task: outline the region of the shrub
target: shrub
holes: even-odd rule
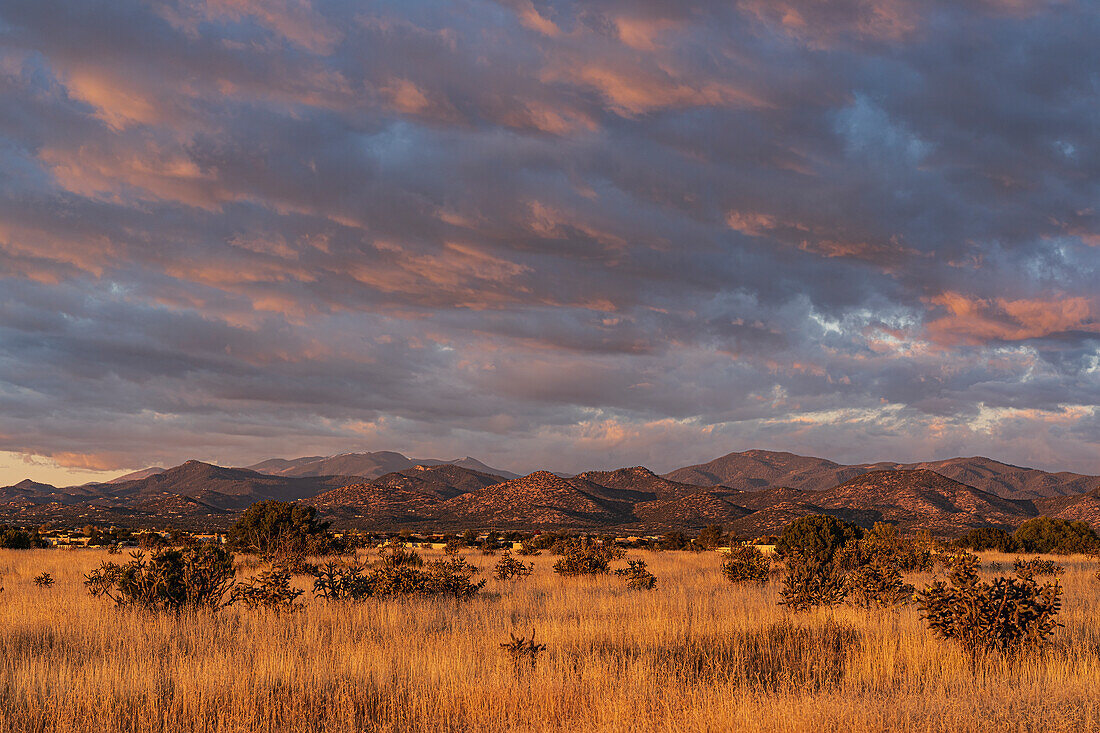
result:
[[[49,572],[43,572],[33,578],[33,582],[36,587],[43,588],[48,588],[54,586],[55,581]]]
[[[1044,553],[1061,554],[1088,553],[1100,547],[1100,540],[1087,522],[1056,519],[1048,517],[1038,517],[1027,521],[1020,525],[1013,536],[1020,550],[1030,553]]]
[[[124,565],[104,561],[97,570],[85,575],[85,585],[93,596],[106,596],[122,607],[135,607],[150,611],[217,610],[228,604],[227,598],[233,589],[234,564],[232,554],[217,545],[197,548],[160,550],[147,559],[145,553],[137,551],[131,553],[132,560]]]
[[[422,557],[414,550],[399,544],[388,544],[379,549],[381,564],[388,566],[406,566],[416,568],[422,567],[424,564]]]
[[[992,583],[975,580],[970,573],[953,573],[951,585],[938,580],[919,593],[918,602],[922,617],[937,636],[958,641],[964,651],[973,658],[993,651],[1009,655],[1033,650],[1044,644],[1059,624],[1054,619],[1060,609],[1061,587],[1056,582],[1039,586],[1032,577],[1011,578],[998,576]]]
[[[517,554],[523,556],[533,556],[541,554],[541,550],[537,547],[535,545],[531,539],[525,539],[520,542],[520,546],[516,551]]]
[[[796,611],[802,611],[819,606],[834,606],[843,602],[847,591],[846,574],[834,564],[807,560],[800,555],[793,555],[787,562],[787,570],[783,578],[780,604]]]
[[[455,556],[466,546],[464,540],[456,536],[452,536],[446,540],[443,550],[446,555]]]
[[[1028,560],[1016,559],[1014,563],[1014,571],[1018,576],[1023,577],[1037,575],[1058,575],[1064,573],[1065,568],[1053,560],[1036,557]]]
[[[712,524],[705,527],[694,540],[695,545],[701,549],[712,550],[723,544],[724,535],[724,531],[721,525]]]
[[[313,591],[315,596],[322,597],[328,600],[357,600],[370,595],[370,582],[368,577],[364,575],[365,569],[362,565],[355,563],[348,565],[338,565],[335,561],[330,561],[315,572],[314,587]]]
[[[297,611],[303,606],[296,599],[305,592],[290,585],[291,574],[286,568],[275,567],[268,571],[262,572],[237,585],[233,589],[230,602],[242,601],[249,609],[263,608],[279,613]]]
[[[564,577],[605,574],[609,572],[609,558],[596,547],[578,547],[571,550],[555,563],[553,571]]]
[[[314,595],[331,600],[359,600],[369,597],[385,597],[426,595],[449,595],[459,599],[469,599],[484,586],[485,581],[472,582],[472,577],[480,571],[463,558],[455,557],[418,565],[408,561],[408,555],[400,555],[400,561],[393,561],[393,555],[386,555],[369,569],[357,564],[342,566],[330,562],[315,573]]]
[[[776,545],[776,554],[785,559],[797,556],[812,564],[831,564],[835,554],[847,544],[859,540],[863,534],[863,530],[855,524],[826,515],[812,515],[795,520],[785,527]]]
[[[526,563],[511,556],[510,550],[505,550],[501,558],[496,565],[494,571],[494,577],[505,581],[520,578],[525,578],[531,575],[533,571],[533,563]]]
[[[930,570],[935,562],[930,540],[919,540],[900,536],[895,525],[878,521],[871,530],[867,532],[858,541],[845,543],[835,554],[834,560],[847,569],[854,569],[873,563],[887,564],[903,572],[910,572]]]
[[[6,525],[0,524],[0,548],[7,549],[26,549],[47,547],[47,543],[40,537],[37,531],[32,532]]]
[[[514,633],[510,633],[511,641],[499,644],[510,657],[518,675],[525,661],[532,669],[536,666],[538,657],[546,648],[545,644],[536,643],[533,629],[529,639],[524,636],[517,637]]]
[[[742,544],[736,546],[732,546],[729,554],[721,563],[721,571],[731,583],[759,582],[767,582],[770,576],[771,560],[755,545]]]
[[[974,528],[955,540],[951,545],[961,549],[968,549],[976,551],[995,550],[1002,552],[1014,552],[1018,551],[1018,545],[1013,536],[1003,529],[991,527]]]
[[[632,560],[628,562],[628,567],[614,570],[615,575],[626,579],[628,588],[638,590],[651,590],[655,588],[657,584],[657,578],[648,570],[646,562],[641,560]]]
[[[690,548],[690,542],[684,533],[679,531],[665,533],[658,542],[658,548],[661,550],[671,551],[684,550]]]
[[[331,544],[331,536],[328,531],[328,523],[316,521],[316,509],[310,506],[278,501],[263,501],[251,505],[231,527],[227,535],[227,543],[230,549],[257,554],[268,558],[285,559],[291,555],[320,554],[327,552]]]
[[[901,573],[895,565],[885,561],[875,561],[850,571],[845,580],[845,602],[864,608],[877,607],[887,607],[905,604],[912,600],[915,589],[912,585],[904,583]]]

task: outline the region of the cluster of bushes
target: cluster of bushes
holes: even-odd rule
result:
[[[650,590],[656,587],[657,579],[648,569],[646,562],[639,560],[630,560],[627,567],[611,571],[610,562],[625,557],[625,550],[611,543],[573,540],[565,549],[564,555],[553,566],[554,572],[563,577],[603,575],[613,572],[616,576],[625,578],[628,588],[643,590]]]
[[[995,550],[1008,553],[1013,552],[1063,554],[1090,553],[1100,551],[1100,539],[1088,523],[1047,517],[1038,517],[1024,522],[1011,534],[1004,529],[987,527],[971,530],[953,543],[956,548],[978,551]]]
[[[367,566],[360,563],[340,564],[331,561],[314,574],[314,595],[331,600],[357,600],[401,596],[449,596],[459,599],[469,599],[484,586],[485,580],[474,582],[472,577],[481,571],[459,556],[425,563],[415,551],[399,547],[384,548],[378,561]]]
[[[793,610],[804,610],[818,606],[833,606],[844,602],[861,607],[899,605],[911,601],[915,589],[903,581],[902,572],[930,569],[934,557],[929,542],[901,537],[893,525],[878,523],[867,533],[853,523],[823,515],[800,518],[785,528],[776,545],[776,554],[787,563],[780,602]],[[728,577],[735,568],[724,569]]]
[[[990,582],[980,581],[977,572],[979,564],[978,558],[966,552],[949,558],[949,582],[937,581],[919,593],[918,604],[922,615],[931,630],[939,637],[957,641],[972,659],[993,652],[1011,655],[1033,650],[1045,643],[1059,624],[1054,620],[1061,606],[1061,586],[1056,582],[1039,585],[1031,572],[1025,569],[1015,577],[997,577]]]
[[[48,545],[39,535],[37,530],[30,531],[1,524],[0,525],[0,548],[7,549],[22,549],[43,548]]]
[[[192,548],[159,550],[148,556],[142,551],[131,552],[132,561],[122,564],[104,561],[99,568],[85,576],[85,586],[93,596],[106,596],[122,607],[131,607],[160,611],[206,610],[216,611],[232,602],[235,570],[232,554],[218,545]]]

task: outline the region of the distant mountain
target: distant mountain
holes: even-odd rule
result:
[[[818,491],[783,489],[766,490],[742,497],[741,504],[754,511],[731,525],[736,533],[759,534],[777,531],[796,517],[814,514],[829,514],[867,526],[879,521],[891,522],[908,531],[926,529],[937,534],[958,534],[970,528],[988,526],[1013,526],[1039,513],[1031,501],[1006,499],[956,481],[926,469],[912,470],[889,470],[868,472],[830,489]]]
[[[1064,472],[1054,473],[1014,466],[983,457],[960,458],[907,464],[888,462],[869,464],[843,465],[825,459],[801,456],[792,453],[751,450],[726,455],[707,463],[677,469],[665,475],[667,479],[706,486],[724,486],[745,491],[782,487],[811,491],[825,490],[864,473],[885,470],[929,470],[1004,498],[1017,499],[1037,499],[1045,497],[1080,494],[1100,485],[1100,477]]]
[[[384,475],[371,482],[375,487],[397,489],[415,492],[443,500],[503,482],[504,477],[462,467],[455,464],[443,464],[434,466],[417,465],[409,469]]]
[[[162,467],[151,467],[120,476],[107,482],[108,483],[122,483],[128,481],[143,479],[156,474],[163,473],[166,469]]]
[[[658,476],[645,467],[638,466],[610,471],[590,471],[578,474],[575,478],[590,482],[611,489],[626,490],[651,494],[650,499],[675,499],[695,494],[700,491],[700,486],[683,483]]]
[[[323,515],[361,526],[389,526],[425,520],[440,500],[436,497],[403,488],[382,486],[371,483],[358,483],[329,490],[311,498],[301,500],[301,503],[315,506]]]
[[[55,502],[64,505],[81,503],[99,498],[103,495],[94,484],[64,488],[60,488],[26,479],[14,485],[0,488],[0,502],[22,502],[30,504],[47,504]]]
[[[355,482],[356,477],[338,476],[306,477],[284,477],[270,476],[246,469],[221,467],[196,461],[188,462],[141,479],[101,485],[103,501],[113,506],[132,506],[168,495],[183,497],[222,510],[242,509],[257,501],[273,499],[291,501],[316,495],[322,491]]]
[[[351,453],[325,457],[315,456],[292,459],[271,459],[246,467],[251,470],[271,475],[298,477],[336,475],[356,476],[371,480],[389,473],[405,471],[419,465],[427,466],[452,465],[502,477],[506,479],[519,478],[517,474],[490,467],[471,457],[448,461],[435,459],[411,459],[399,453],[387,451]]]
[[[538,527],[568,527],[579,528],[609,526],[629,522],[632,518],[632,504],[622,497],[620,490],[610,489],[579,478],[563,478],[546,471],[538,471],[527,476],[492,485],[477,491],[462,494],[443,503],[436,508],[435,518],[440,522],[509,528]]]
[[[792,453],[751,450],[739,453],[730,453],[707,463],[681,468],[664,475],[669,480],[703,486],[724,486],[743,491],[752,491],[781,486],[810,491],[828,489],[870,469],[860,467],[844,466],[825,459],[800,456]]]
[[[1035,500],[1035,504],[1041,514],[1052,517],[1074,521],[1084,521],[1093,525],[1094,529],[1100,530],[1100,488],[1075,496],[1057,497]]]

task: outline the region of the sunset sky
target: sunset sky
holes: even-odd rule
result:
[[[386,449],[417,457],[475,457],[500,468],[574,470],[643,464],[660,471],[749,448],[783,449],[845,461],[929,459],[980,454],[1017,464],[1100,473],[1100,16],[1094,5],[1020,0],[707,0],[310,2],[306,0],[177,2],[4,0],[0,5],[0,485],[27,477],[69,483],[195,458],[238,466],[265,458]]]

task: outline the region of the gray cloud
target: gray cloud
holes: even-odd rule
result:
[[[59,6],[13,0],[0,9],[0,416],[0,450],[51,457],[67,465],[130,467],[199,457],[241,463],[273,455],[387,448],[425,455],[476,454],[506,467],[576,469],[644,462],[660,469],[754,446],[809,451],[844,460],[927,458],[973,452],[1054,467],[1097,471],[1098,270],[1097,14],[1088,4],[891,2],[863,3],[472,2],[459,4],[75,3]]]

